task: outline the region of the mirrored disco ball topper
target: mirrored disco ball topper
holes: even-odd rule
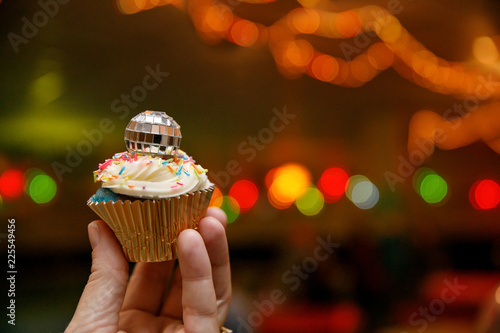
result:
[[[174,155],[180,146],[180,142],[182,137],[180,127],[173,118],[169,116],[164,112],[148,110],[140,113],[131,119],[125,130],[124,137],[128,152],[132,154],[139,154],[164,157],[166,158]]]

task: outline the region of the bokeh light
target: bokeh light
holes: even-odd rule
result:
[[[220,208],[222,204],[223,198],[222,192],[220,190],[216,185],[215,187],[209,204],[209,207],[213,207]]]
[[[231,11],[228,7],[221,5],[215,5],[217,6],[212,6],[208,8],[205,14],[205,20],[208,26],[215,31],[220,32],[224,32],[229,28],[233,21],[233,15]]]
[[[289,24],[290,28],[295,29],[300,33],[307,34],[313,34],[320,26],[320,16],[316,10],[304,9],[294,9],[288,16]]]
[[[252,46],[257,40],[259,35],[259,31],[257,25],[253,22],[247,20],[239,19],[233,23],[230,29],[230,33],[229,35],[232,42],[241,46],[248,47]]]
[[[475,39],[473,45],[473,52],[474,56],[478,61],[487,65],[494,65],[498,62],[499,58],[499,53],[494,41],[491,37],[483,36],[485,37],[480,37]]]
[[[320,54],[315,56],[315,58],[311,61],[309,71],[310,75],[315,78],[322,81],[327,82],[331,81],[338,75],[339,69],[339,65],[337,60],[333,57],[329,55],[324,54]]]
[[[270,188],[273,182],[276,177],[276,174],[279,168],[277,167],[268,171],[265,177],[265,184],[268,190]]]
[[[271,204],[278,209],[284,209],[290,207],[297,198],[302,195],[305,190],[310,186],[312,177],[310,171],[303,165],[295,163],[290,163],[282,166],[273,171],[273,179],[268,191],[268,197]]]
[[[335,21],[334,20],[335,27],[339,32],[342,35],[346,37],[353,37],[360,33],[362,27],[362,23],[359,14],[354,11],[350,10],[351,11],[347,11],[339,13]]]
[[[135,0],[117,0],[116,3],[118,10],[123,14],[133,14],[138,12],[142,10],[142,8],[138,6],[138,5]]]
[[[350,201],[352,201],[358,208],[363,209],[371,209],[378,203],[379,199],[379,191],[377,187],[365,176],[361,175],[354,175],[348,179],[348,183],[346,191],[346,195]]]
[[[46,175],[46,173],[40,169],[36,168],[29,168],[24,174],[25,178],[26,182],[25,180],[24,192],[28,195],[29,195],[29,186],[32,180],[38,175]]]
[[[25,178],[24,174],[19,170],[15,169],[11,169],[3,172],[0,178],[0,191],[2,195],[5,199],[14,199],[19,198],[23,194],[24,190],[25,182]]]
[[[57,190],[57,186],[55,181],[49,176],[45,174],[37,174],[31,181],[29,185],[29,194],[32,199],[35,203],[42,204],[48,203],[55,197]]]
[[[222,199],[222,203],[220,207],[225,213],[227,215],[227,219],[228,223],[232,223],[236,220],[240,213],[240,209],[237,201],[233,198],[229,196],[223,196]]]
[[[491,209],[497,207],[500,202],[500,185],[493,180],[489,179],[486,179],[475,182],[472,186],[469,193],[469,199],[471,203],[475,209]]]
[[[326,202],[330,203],[338,201],[344,193],[348,182],[349,177],[346,171],[343,170],[343,169],[335,167],[325,170],[319,180],[318,185],[319,189],[323,195]]]
[[[286,60],[294,66],[303,67],[307,66],[313,57],[314,53],[314,50],[312,46],[308,41],[302,40],[297,40],[291,42],[286,46],[284,55]]]
[[[233,184],[228,194],[237,201],[241,212],[242,213],[248,212],[254,205],[257,201],[259,192],[257,187],[255,183],[249,180],[239,180]]]
[[[441,203],[446,197],[448,193],[448,186],[445,180],[440,176],[433,170],[429,168],[419,168],[415,173],[413,177],[413,185],[415,190],[427,203],[434,204]]]
[[[295,204],[298,209],[302,213],[307,216],[312,216],[316,215],[323,209],[324,205],[324,198],[321,192],[315,187],[311,186],[312,187],[307,188],[304,192],[300,197],[296,199]]]
[[[30,92],[32,96],[34,103],[40,105],[44,105],[49,103],[57,99],[62,96],[64,89],[63,79],[61,74],[57,72],[49,72],[39,77],[31,82]]]

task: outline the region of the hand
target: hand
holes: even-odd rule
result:
[[[110,333],[175,332],[204,333],[219,332],[227,314],[231,295],[231,281],[228,248],[225,232],[227,218],[221,210],[216,208],[209,208],[205,217],[200,221],[198,230],[188,229],[181,232],[178,239],[179,269],[175,272],[169,294],[164,300],[164,293],[175,261],[155,263],[137,263],[128,282],[129,265],[113,232],[103,221],[95,221],[89,224],[89,237],[93,251],[91,273],[74,315],[65,333],[80,333],[95,332]]]

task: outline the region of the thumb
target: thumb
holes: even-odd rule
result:
[[[111,229],[102,221],[95,221],[89,224],[88,229],[90,242],[93,250],[92,255],[92,265],[90,277],[81,297],[74,315],[65,333],[79,332],[78,333],[94,332],[97,330],[104,333],[109,332],[116,333],[118,329],[119,312],[122,306],[124,296],[128,280],[128,263],[123,254],[122,249]]]

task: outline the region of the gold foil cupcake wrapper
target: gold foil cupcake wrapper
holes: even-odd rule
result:
[[[108,224],[115,234],[122,247],[127,260],[131,262],[157,262],[177,259],[177,238],[181,231],[189,228],[196,229],[199,222],[206,212],[214,189],[213,185],[212,187],[192,193],[170,198],[145,200],[123,201],[93,202],[90,198],[86,204]]]

